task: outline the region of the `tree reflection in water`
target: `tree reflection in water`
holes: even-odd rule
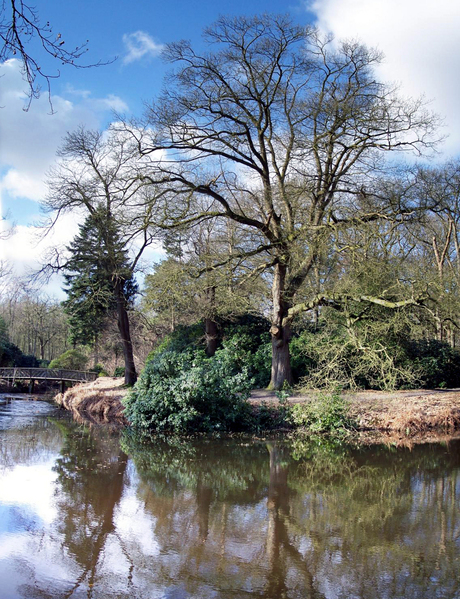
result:
[[[124,474],[126,470],[127,456],[121,451],[117,436],[112,436],[108,430],[99,430],[97,436],[87,429],[67,424],[65,432],[65,441],[60,456],[56,461],[54,470],[58,473],[58,480],[61,486],[61,492],[59,501],[60,515],[60,525],[58,529],[63,535],[66,549],[72,555],[82,571],[74,586],[66,595],[70,597],[78,586],[85,580],[89,590],[95,586],[97,569],[109,535],[116,532],[114,520],[115,510],[121,499],[124,485]]]
[[[0,459],[6,469],[14,463],[37,462],[40,450],[54,456],[54,490],[56,517],[47,528],[30,533],[26,554],[12,562],[16,585],[16,597],[91,598],[245,598],[403,598],[460,597],[459,578],[460,567],[459,444],[418,446],[409,451],[385,447],[357,449],[319,439],[282,441],[275,440],[213,439],[184,440],[171,437],[147,442],[124,432],[121,441],[104,429],[89,430],[67,421],[56,421],[26,434],[9,430],[0,434]],[[50,561],[48,570],[32,557],[41,553]]]
[[[162,547],[180,556],[180,569],[176,570],[188,596],[195,596],[203,584],[219,589],[219,597],[244,596],[244,592],[261,597],[454,597],[459,593],[460,521],[458,501],[460,488],[458,442],[449,447],[432,445],[414,447],[411,451],[388,448],[354,449],[322,440],[286,443],[268,442],[248,445],[222,441],[190,444],[159,440],[151,447],[129,443],[129,450],[141,475],[140,495],[146,508],[156,517],[155,533]],[[201,504],[203,478],[208,481],[206,500]],[[203,521],[207,532],[203,537]]]

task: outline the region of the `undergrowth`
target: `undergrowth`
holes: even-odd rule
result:
[[[291,418],[294,425],[301,427],[315,433],[326,433],[343,432],[355,428],[354,422],[349,415],[349,402],[343,398],[338,388],[330,393],[319,393],[315,399],[301,404],[295,404],[292,408]]]
[[[133,389],[124,400],[125,414],[128,420],[135,428],[178,433],[223,431],[232,430],[239,427],[245,420],[249,411],[247,401],[254,383],[244,363],[244,352],[240,352],[232,342],[216,352],[214,357],[208,359],[202,350],[191,350],[183,352],[167,351],[157,353],[143,371]]]

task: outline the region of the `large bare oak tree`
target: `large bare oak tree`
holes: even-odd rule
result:
[[[175,66],[159,100],[148,108],[146,125],[150,131],[150,141],[138,140],[141,153],[152,155],[148,181],[169,190],[169,200],[163,214],[163,226],[172,227],[211,218],[228,218],[246,230],[249,242],[228,256],[228,260],[241,260],[243,256],[261,257],[254,274],[270,273],[272,278],[272,301],[271,330],[273,350],[271,387],[278,388],[291,379],[289,348],[292,318],[298,313],[331,300],[322,293],[298,304],[298,293],[321,258],[321,248],[331,232],[402,212],[401,201],[377,193],[376,181],[384,168],[384,153],[410,151],[419,153],[432,146],[436,133],[436,118],[426,110],[421,100],[401,100],[395,88],[376,81],[374,70],[382,56],[354,42],[337,44],[331,38],[321,39],[316,30],[295,25],[287,17],[265,15],[252,18],[222,18],[205,32],[208,51],[198,54],[187,41],[168,45],[165,57]],[[134,138],[139,128],[131,127]]]

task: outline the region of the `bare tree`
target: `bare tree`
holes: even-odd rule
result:
[[[0,314],[7,326],[10,341],[16,345],[25,354],[32,355],[41,360],[51,360],[57,357],[67,349],[68,327],[66,318],[62,308],[59,303],[36,290],[27,290],[19,284],[12,284],[1,298],[0,307]]]
[[[160,100],[149,107],[146,124],[152,131],[149,143],[139,137],[138,128],[130,127],[142,154],[156,156],[146,177],[153,184],[171,187],[162,225],[172,227],[210,219],[231,219],[245,230],[251,245],[232,250],[227,261],[258,255],[261,259],[253,274],[272,277],[272,337],[273,355],[271,387],[278,388],[291,379],[289,349],[291,322],[297,313],[340,300],[321,293],[310,294],[308,301],[298,302],[298,294],[321,259],[323,245],[333,232],[404,212],[399,200],[378,194],[375,183],[385,166],[383,156],[388,151],[420,153],[434,145],[437,119],[425,109],[422,101],[399,99],[396,88],[377,82],[373,69],[382,56],[356,43],[333,44],[330,38],[322,39],[315,30],[294,25],[288,18],[266,15],[252,18],[223,18],[204,32],[211,51],[199,55],[188,42],[173,43],[167,48],[166,57],[176,67]]]
[[[455,347],[460,327],[460,307],[458,303],[458,292],[460,284],[460,164],[457,159],[435,167],[423,167],[416,170],[415,177],[414,192],[418,195],[420,203],[427,207],[417,226],[407,229],[407,236],[417,247],[417,254],[413,264],[414,272],[418,270],[426,281],[430,283],[430,300],[427,304],[438,341],[447,341]]]
[[[153,317],[152,321],[158,329],[166,327],[173,332],[177,325],[203,320],[205,328],[206,352],[208,356],[213,356],[219,344],[219,321],[236,319],[241,315],[251,313],[260,313],[269,289],[261,279],[255,280],[251,277],[255,264],[250,258],[229,261],[228,256],[246,245],[245,232],[232,221],[205,220],[193,225],[186,231],[172,233],[167,231],[164,237],[164,246],[168,258],[153,266],[153,273],[146,275],[143,302],[143,307],[149,311]],[[215,266],[223,261],[221,268]]]
[[[54,31],[50,22],[42,20],[35,6],[22,0],[2,0],[0,4],[0,63],[10,58],[16,58],[20,61],[23,76],[27,84],[27,92],[28,100],[25,110],[29,108],[32,101],[40,96],[42,82],[46,87],[51,107],[51,80],[60,76],[60,70],[50,73],[42,68],[41,61],[48,55],[61,65],[68,65],[78,68],[86,68],[105,65],[110,63],[100,61],[93,64],[82,64],[81,59],[88,50],[88,39],[71,50],[62,34]],[[30,44],[33,39],[38,40],[39,46],[37,53],[30,52]]]
[[[61,160],[58,166],[51,171],[49,179],[49,193],[43,205],[51,214],[52,221],[49,226],[58,226],[60,215],[70,212],[92,219],[92,226],[97,228],[94,238],[98,240],[99,246],[93,248],[93,254],[100,256],[106,270],[106,275],[110,281],[116,307],[118,326],[123,348],[125,363],[125,380],[127,384],[134,384],[136,376],[126,298],[123,291],[125,283],[136,270],[144,250],[154,241],[153,231],[150,227],[151,215],[156,199],[148,195],[146,185],[139,176],[138,156],[135,152],[131,141],[124,135],[111,130],[104,134],[82,128],[67,135],[59,152]],[[46,273],[66,269],[73,259],[57,247],[42,271]],[[91,243],[93,238],[87,237],[86,242]],[[121,262],[115,255],[123,257]],[[95,288],[94,293],[103,291]]]

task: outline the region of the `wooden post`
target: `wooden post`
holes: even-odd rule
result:
[[[60,390],[62,394],[65,392],[65,381],[63,380],[61,380],[60,386]]]
[[[29,382],[29,394],[32,394],[34,391],[34,379],[31,378]]]

